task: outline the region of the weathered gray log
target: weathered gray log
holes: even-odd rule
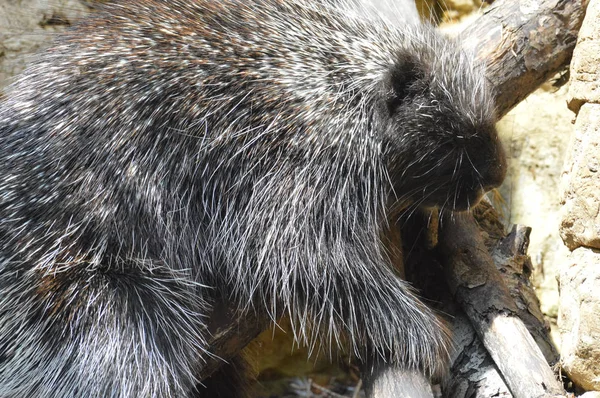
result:
[[[513,225],[511,232],[492,248],[486,243],[496,267],[500,272],[517,307],[517,315],[523,322],[532,336],[548,363],[552,366],[558,362],[560,357],[550,338],[550,326],[545,320],[537,297],[529,279],[532,269],[531,261],[527,253],[531,228],[520,225]],[[489,230],[481,227],[479,214],[474,214],[481,229]],[[475,210],[480,210],[481,206]]]
[[[445,266],[448,282],[455,299],[466,313],[478,335],[500,371],[515,398],[530,398],[561,395],[566,395],[561,383],[556,378],[540,349],[518,315],[518,310],[482,239],[477,225],[471,214],[443,215],[439,238],[439,248],[447,259]]]
[[[469,320],[464,313],[460,312],[453,316],[450,328],[453,338],[454,351],[450,361],[449,374],[444,378],[442,386],[443,398],[467,398],[480,397],[513,398],[494,362],[481,342]]]
[[[388,366],[382,366],[370,374],[363,375],[363,384],[365,387],[366,396],[372,398],[432,398],[434,397],[429,380],[419,372],[393,368]]]
[[[531,263],[527,253],[531,228],[515,225],[507,236],[504,232],[504,226],[500,223],[498,213],[485,201],[474,210],[474,215],[486,245],[517,307],[517,315],[524,323],[548,363],[552,365],[557,363],[559,356],[550,339],[550,329],[539,308],[539,303],[529,279],[531,271]],[[481,397],[512,397],[498,369],[479,339],[463,312],[454,313],[451,326],[456,352],[451,358],[449,375],[445,378],[442,390],[445,397],[452,398]]]
[[[485,11],[484,15],[463,31],[459,37],[465,49],[476,52],[478,58],[487,64],[487,77],[495,89],[498,117],[504,116],[507,112],[569,63],[576,43],[577,35],[582,23],[588,0],[497,0]]]

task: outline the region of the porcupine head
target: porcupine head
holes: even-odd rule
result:
[[[444,210],[462,211],[472,208],[486,192],[502,183],[506,172],[505,156],[495,128],[495,110],[491,91],[485,76],[484,64],[477,63],[473,55],[461,50],[458,42],[443,37],[431,28],[425,26],[412,32],[414,40],[397,53],[397,60],[385,79],[386,105],[382,111],[387,125],[384,129],[384,151],[392,183],[398,199],[416,206],[437,206]]]

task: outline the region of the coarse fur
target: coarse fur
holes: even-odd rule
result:
[[[305,0],[142,0],[110,4],[63,35],[11,85],[0,109],[0,397],[183,397],[192,395],[207,351],[207,323],[212,299],[219,293],[245,311],[263,307],[273,316],[289,314],[297,341],[315,348],[345,344],[361,358],[372,351],[395,364],[433,374],[443,365],[447,349],[443,328],[437,318],[390,269],[379,236],[390,210],[399,206],[440,206],[455,210],[470,208],[485,190],[502,182],[505,160],[495,132],[493,103],[480,67],[453,42],[424,25],[393,26],[328,3]]]

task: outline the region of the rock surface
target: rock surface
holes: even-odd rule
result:
[[[580,108],[575,127],[575,132],[562,181],[563,201],[564,205],[561,212],[561,218],[560,233],[566,245],[572,250],[581,246],[596,248],[600,248],[600,104],[586,103]]]
[[[507,154],[509,167],[507,177],[499,192],[504,202],[504,220],[506,225],[520,224],[532,227],[529,250],[533,267],[532,279],[541,302],[542,312],[555,320],[558,310],[558,287],[556,277],[569,252],[564,245],[558,232],[561,204],[558,196],[559,182],[567,150],[567,144],[573,134],[573,115],[565,106],[567,86],[558,89],[550,84],[545,84],[517,106],[498,123],[499,133]]]
[[[37,52],[51,41],[55,33],[65,29],[88,12],[89,8],[80,0],[15,0],[7,1],[0,1],[0,90],[10,82],[11,77],[22,71],[31,55]]]
[[[574,383],[587,390],[600,390],[600,316],[600,293],[600,252],[583,248],[579,248],[570,254],[570,261],[560,274],[560,296],[559,327],[562,343],[561,349],[562,357],[562,366]]]
[[[558,323],[561,337],[561,349],[563,369],[575,384],[586,390],[600,390],[600,304],[600,198],[600,0],[591,0],[580,33],[571,66],[572,81],[568,102],[569,108],[578,113],[574,133],[561,183],[562,198],[564,205],[561,212],[560,233],[566,245],[573,251],[562,269],[559,277],[560,289],[560,303]]]
[[[600,1],[591,0],[588,6],[586,13],[585,21],[579,32],[577,44],[574,52],[570,70],[571,78],[571,85],[568,104],[570,108],[576,113],[584,102],[600,103],[600,22]]]

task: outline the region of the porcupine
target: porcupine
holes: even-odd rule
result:
[[[493,101],[480,67],[457,44],[426,25],[395,26],[312,0],[142,0],[109,4],[68,31],[33,62],[7,92],[0,109],[0,397],[178,397],[196,394],[197,375],[208,353],[206,325],[214,297],[220,295],[247,312],[260,305],[271,315],[289,314],[297,340],[308,345],[348,342],[348,349],[363,357],[371,352],[394,364],[432,374],[443,364],[446,349],[443,329],[437,317],[390,268],[379,238],[389,210],[400,203],[415,206],[441,206],[450,210],[468,210],[486,190],[501,183],[505,172],[504,157],[494,129]]]

